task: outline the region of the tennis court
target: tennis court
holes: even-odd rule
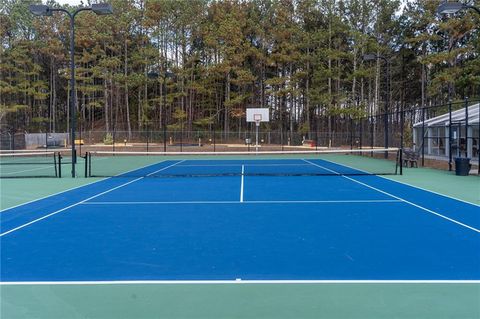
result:
[[[300,154],[288,158],[231,156],[202,158],[138,156],[123,158],[136,165],[136,169],[71,190],[2,211],[2,239],[1,277],[3,284],[48,283],[164,283],[283,282],[287,283],[344,282],[409,282],[478,283],[480,279],[480,219],[476,205],[396,182],[351,166],[335,157],[304,156]],[[92,171],[103,166],[105,170],[122,162],[122,157],[103,157],[92,160]],[[348,163],[360,163],[360,167],[382,167],[386,161],[358,155]]]

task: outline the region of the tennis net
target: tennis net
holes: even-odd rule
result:
[[[193,177],[250,175],[279,176],[309,176],[332,175],[386,175],[401,174],[401,151],[397,147],[387,149],[323,150],[313,151],[307,150],[276,152],[265,151],[253,152],[127,152],[119,151],[115,152],[103,151],[90,152],[86,154],[85,177]]]
[[[22,178],[45,177],[59,177],[58,166],[58,154],[55,152],[23,152],[3,153],[0,153],[0,178]]]

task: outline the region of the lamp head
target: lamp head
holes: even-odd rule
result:
[[[99,3],[95,4],[92,4],[91,7],[92,11],[98,15],[105,15],[112,14],[113,12],[111,5],[107,3]]]
[[[41,4],[40,5],[36,4],[31,4],[33,5],[29,5],[29,11],[33,14],[37,16],[51,16],[53,12],[52,11],[49,6]]]
[[[438,6],[437,11],[438,14],[452,14],[456,13],[461,10],[465,9],[467,7],[463,4],[458,2],[443,2]]]
[[[160,77],[159,73],[157,72],[148,72],[147,75],[148,78],[151,79],[156,79]]]
[[[371,54],[367,54],[363,55],[363,60],[366,61],[373,61],[377,59],[377,55],[373,54],[369,53]]]

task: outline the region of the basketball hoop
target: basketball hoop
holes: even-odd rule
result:
[[[260,123],[263,122],[269,122],[269,109],[267,108],[247,108],[246,111],[246,118],[247,122],[255,122],[256,126],[255,129],[255,133],[256,139],[255,148],[256,152],[258,152],[259,144],[259,131]]]

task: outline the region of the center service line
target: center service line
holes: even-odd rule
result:
[[[244,203],[244,165],[242,165],[241,174],[241,179],[240,196],[240,202]]]

